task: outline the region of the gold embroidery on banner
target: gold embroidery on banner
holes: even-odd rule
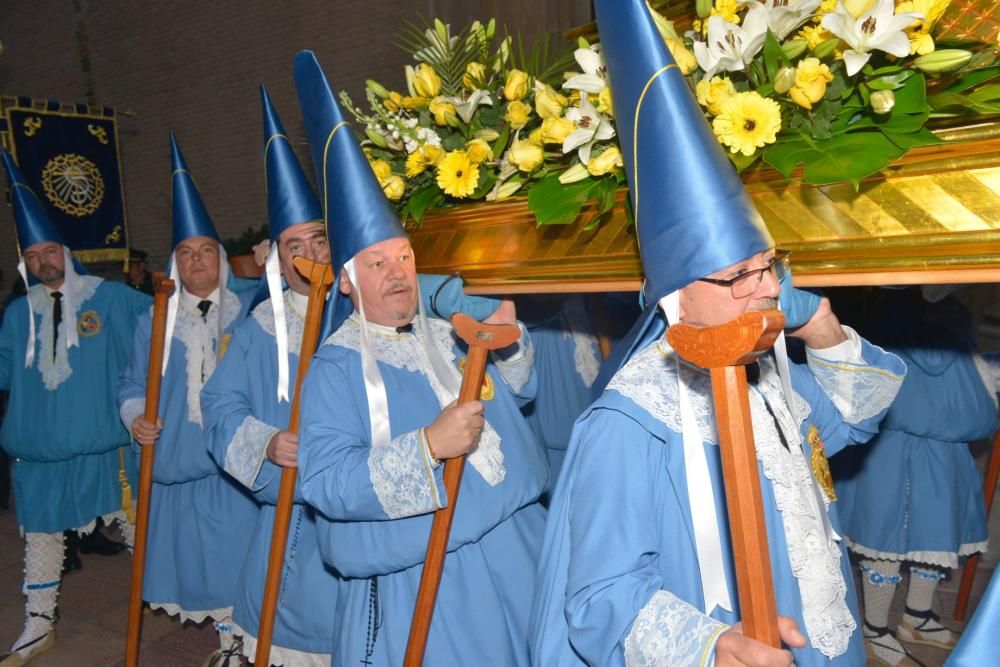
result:
[[[837,500],[834,484],[822,440],[818,428],[811,423],[807,436],[807,440],[811,449],[811,468],[814,476],[829,500],[832,502]]]
[[[42,171],[42,183],[47,197],[52,204],[65,213],[78,217],[90,216],[101,206],[105,191],[105,185],[98,168],[93,162],[77,154],[69,153],[55,156],[47,162]]]
[[[484,379],[479,400],[486,401],[493,399],[495,395],[495,388],[491,377],[488,373],[484,374]],[[458,365],[459,370],[464,374],[467,359],[464,357],[459,360]]]
[[[25,137],[33,137],[42,126],[42,120],[37,117],[27,117],[23,123]]]
[[[118,242],[121,238],[122,226],[117,224],[112,231],[105,236],[104,243],[107,245]]]
[[[107,134],[105,128],[92,124],[88,124],[87,127],[88,132],[97,139],[100,143],[104,145],[108,144]]]
[[[102,326],[102,322],[97,312],[93,310],[89,310],[81,314],[78,320],[77,328],[79,335],[86,337],[93,337],[100,333]]]

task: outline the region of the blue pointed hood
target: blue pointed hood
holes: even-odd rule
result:
[[[173,223],[172,249],[189,237],[203,236],[219,240],[219,236],[210,218],[172,131],[170,135],[171,151],[171,168]]]
[[[630,189],[646,283],[646,301],[651,304],[687,284],[772,247],[773,242],[759,214],[755,210],[737,174],[711,130],[686,81],[663,42],[645,0],[595,0],[599,34],[613,94],[617,129]]]
[[[265,89],[262,85],[260,91],[263,110],[264,128],[264,156],[268,209],[269,233],[272,242],[277,242],[282,232],[299,223],[323,220],[323,211],[291,146],[280,119]]]
[[[341,268],[360,251],[382,241],[406,236],[396,212],[384,194],[313,52],[304,50],[295,56],[294,67],[296,87],[316,175],[327,232],[332,248],[331,257],[337,281],[332,290],[331,304],[326,311],[324,334],[334,331],[352,311],[351,303],[339,293],[339,276]]]
[[[53,242],[65,245],[61,234],[49,218],[38,196],[26,181],[10,154],[5,149],[0,149],[6,170],[15,222],[19,252],[39,242]]]

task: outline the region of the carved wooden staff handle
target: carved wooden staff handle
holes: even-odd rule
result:
[[[463,455],[446,460],[443,476],[447,499],[447,506],[436,511],[433,520],[404,661],[404,667],[418,667],[422,664],[443,568],[466,457]],[[459,313],[450,318],[457,335],[468,344],[469,348],[458,401],[459,404],[478,400],[485,375],[488,351],[504,348],[514,343],[520,337],[520,329],[515,325],[484,325],[465,314]]]
[[[270,652],[282,571],[293,504],[297,467],[283,467],[281,475],[262,603],[254,664],[264,667],[270,664]],[[327,292],[334,281],[331,264],[313,262],[303,257],[295,257],[293,261],[297,271],[309,280],[310,286],[290,416],[288,431],[298,433],[302,383],[318,341]]]
[[[776,648],[781,646],[767,537],[749,403],[745,365],[752,362],[771,347],[784,325],[784,316],[778,310],[750,311],[725,325],[704,328],[683,324],[671,326],[667,333],[668,342],[683,359],[710,370],[723,467],[724,482],[744,635]]]

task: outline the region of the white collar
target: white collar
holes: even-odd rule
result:
[[[304,319],[307,308],[308,300],[308,295],[299,293],[290,288],[286,292],[289,296],[290,303],[291,305],[298,315]]]
[[[196,310],[200,302],[207,298],[214,305],[218,307],[220,300],[220,290],[217,286],[207,297],[200,297],[192,294],[185,289],[182,284],[181,288],[180,297],[183,304],[191,310]]]

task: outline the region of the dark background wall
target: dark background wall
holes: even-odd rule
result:
[[[363,101],[364,80],[371,77],[397,89],[405,85],[403,66],[412,61],[392,43],[404,22],[437,17],[457,28],[474,19],[496,17],[498,24],[531,36],[540,28],[561,32],[592,20],[591,0],[418,0],[296,0],[285,2],[251,2],[175,0],[163,2],[7,0],[0,25],[0,93],[108,106],[136,113],[119,121],[129,226],[133,246],[148,250],[152,266],[161,267],[170,251],[169,130],[174,131],[221,237],[236,236],[249,225],[257,227],[267,218],[261,159],[261,116],[257,84],[265,84],[308,173],[312,175],[292,77],[292,57],[301,49],[314,49],[334,88],[348,90],[356,101]],[[3,290],[9,289],[16,259],[10,206],[0,206],[0,265],[7,277]]]

